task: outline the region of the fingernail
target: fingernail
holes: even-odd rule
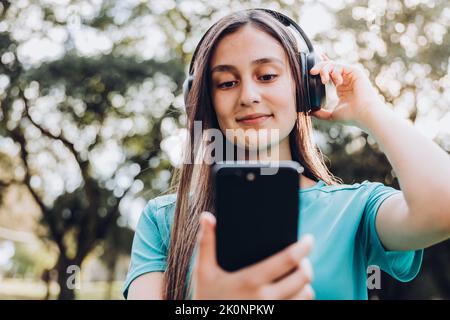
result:
[[[302,237],[296,244],[294,249],[295,251],[295,255],[298,256],[298,260],[300,264],[300,262],[303,256],[309,254],[314,244],[314,238],[312,235],[308,234]]]
[[[313,277],[313,270],[312,265],[309,259],[307,258],[305,258],[301,260],[300,265],[301,269],[304,270],[305,274],[309,276],[310,279],[314,278]]]
[[[314,246],[315,240],[314,236],[311,234],[306,234],[301,238],[301,242],[304,242],[311,246],[311,247]]]
[[[203,224],[204,224],[205,219],[207,219],[207,214],[204,212],[203,211],[200,215],[200,223]]]
[[[206,220],[211,223],[215,222],[214,221],[214,217],[212,213],[207,211],[203,211],[201,214],[201,218],[202,220]]]

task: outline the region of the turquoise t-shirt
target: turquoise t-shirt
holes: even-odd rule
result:
[[[351,185],[337,185],[329,186],[320,179],[314,186],[299,190],[300,202],[299,237],[308,232],[315,236],[315,245],[309,257],[314,271],[314,278],[312,285],[317,299],[368,299],[367,279],[377,267],[401,282],[411,281],[418,273],[422,262],[423,250],[411,251],[386,251],[380,241],[375,226],[376,215],[379,207],[384,200],[400,191],[376,182],[365,181]],[[176,195],[172,194],[158,197],[148,202],[140,218],[133,241],[130,266],[124,285],[123,294],[126,299],[130,283],[140,275],[150,272],[165,270],[170,236],[170,226],[173,221]],[[368,273],[368,266],[376,267]]]

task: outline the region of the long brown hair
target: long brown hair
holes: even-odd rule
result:
[[[193,161],[199,157],[200,148],[194,148],[192,143],[195,139],[194,134],[194,121],[201,121],[203,130],[211,128],[219,129],[217,118],[211,99],[211,79],[209,73],[210,59],[214,50],[218,43],[225,35],[230,34],[249,24],[270,35],[282,45],[288,57],[291,73],[296,84],[296,104],[302,104],[304,93],[302,88],[298,53],[299,49],[294,36],[288,31],[286,27],[269,14],[260,10],[243,10],[228,15],[219,20],[208,32],[198,50],[194,64],[194,73],[195,77],[187,100],[187,130],[189,134],[188,138],[191,143],[187,144],[184,153],[184,161],[180,169],[176,168],[172,180],[172,186],[177,192],[176,204],[167,260],[167,268],[164,275],[164,289],[163,296],[167,299],[186,299],[191,288],[187,278],[189,267],[196,241],[199,225],[199,216],[202,211],[214,212],[213,188],[210,170],[211,165],[203,162],[197,166]],[[305,168],[304,175],[316,181],[320,179],[327,184],[335,184],[340,183],[339,179],[335,178],[326,167],[322,154],[312,140],[312,126],[310,117],[303,112],[299,112],[297,118],[296,125],[289,135],[289,141],[293,160],[298,162]],[[302,111],[305,107],[300,105]]]

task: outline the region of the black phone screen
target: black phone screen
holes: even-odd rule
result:
[[[299,166],[297,162],[287,161],[277,165],[276,174],[262,174],[261,165],[255,164],[216,164],[213,169],[215,191],[216,229],[216,239],[217,259],[220,266],[227,271],[234,271],[262,260],[278,252],[298,240],[299,198]]]

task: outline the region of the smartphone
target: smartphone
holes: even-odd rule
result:
[[[238,162],[219,162],[212,167],[212,174],[214,183],[214,201],[216,220],[216,248],[218,264],[226,271],[235,271],[260,261],[280,251],[298,240],[299,223],[299,192],[300,174],[303,168],[296,161],[285,161],[260,163]]]

